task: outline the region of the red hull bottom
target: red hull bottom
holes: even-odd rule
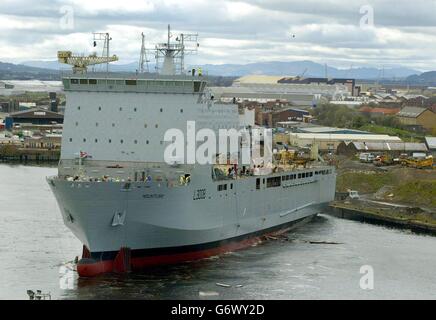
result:
[[[257,236],[234,242],[227,243],[221,246],[197,251],[172,254],[168,255],[164,255],[137,257],[131,257],[130,249],[126,248],[121,248],[117,254],[114,260],[105,260],[97,261],[90,258],[89,250],[84,246],[83,256],[77,265],[77,271],[80,277],[92,277],[106,273],[124,273],[132,271],[140,271],[148,267],[160,265],[166,265],[198,260],[220,255],[224,253],[243,249],[254,245],[260,243],[269,236],[282,234],[290,230],[290,227],[273,232],[267,233],[261,236]]]

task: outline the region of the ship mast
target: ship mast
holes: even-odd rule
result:
[[[148,65],[149,59],[148,61],[146,52],[145,43],[145,37],[144,33],[141,33],[141,47],[140,56],[139,67],[139,71],[140,73],[144,73],[145,72],[144,67],[144,62],[146,65],[146,71],[148,74],[149,70],[149,63]]]
[[[197,54],[199,45],[197,40],[198,38],[198,34],[181,34],[176,37],[175,43],[171,43],[172,34],[170,25],[168,25],[167,42],[155,45],[156,71],[164,75],[184,74],[184,63],[185,55],[190,54]],[[161,59],[164,62],[160,63]]]

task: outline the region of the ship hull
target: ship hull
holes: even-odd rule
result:
[[[129,248],[122,248],[118,251],[104,252],[89,252],[85,246],[82,259],[78,262],[77,271],[80,277],[92,277],[106,273],[140,272],[149,267],[164,265],[168,265],[195,261],[221,255],[226,253],[244,249],[261,243],[270,236],[275,236],[283,234],[292,230],[310,221],[316,214],[268,229],[237,237],[230,239],[224,239],[220,241],[203,244],[179,247],[155,249],[147,249],[129,250]]]

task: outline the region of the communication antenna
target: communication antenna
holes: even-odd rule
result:
[[[198,34],[181,34],[176,37],[175,43],[171,43],[172,36],[170,25],[168,25],[168,29],[167,42],[157,44],[154,49],[155,50],[156,66],[156,71],[162,74],[170,75],[173,74],[184,74],[184,60],[186,55],[197,54],[199,45],[198,40]]]
[[[144,33],[141,33],[141,47],[139,65],[139,71],[140,73],[144,73],[144,62],[146,65],[146,72],[149,73],[149,64],[147,63],[151,62],[147,59],[147,54],[145,46],[145,37]]]

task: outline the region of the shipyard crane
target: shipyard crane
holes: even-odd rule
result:
[[[72,51],[58,51],[58,62],[61,63],[68,64],[73,66],[73,73],[86,73],[88,66],[92,66],[100,64],[107,64],[106,70],[108,73],[109,69],[109,63],[111,62],[118,61],[118,57],[115,55],[109,56],[109,43],[112,39],[108,33],[93,33],[94,39],[93,44],[95,48],[97,45],[97,41],[103,41],[104,43],[102,56],[97,56],[96,52],[87,56],[73,55]]]
[[[95,53],[87,56],[73,55],[71,51],[58,51],[58,61],[61,63],[68,64],[73,66],[73,73],[87,73],[87,66],[102,64],[117,61],[118,57],[115,55],[108,57],[97,56],[97,54]]]

